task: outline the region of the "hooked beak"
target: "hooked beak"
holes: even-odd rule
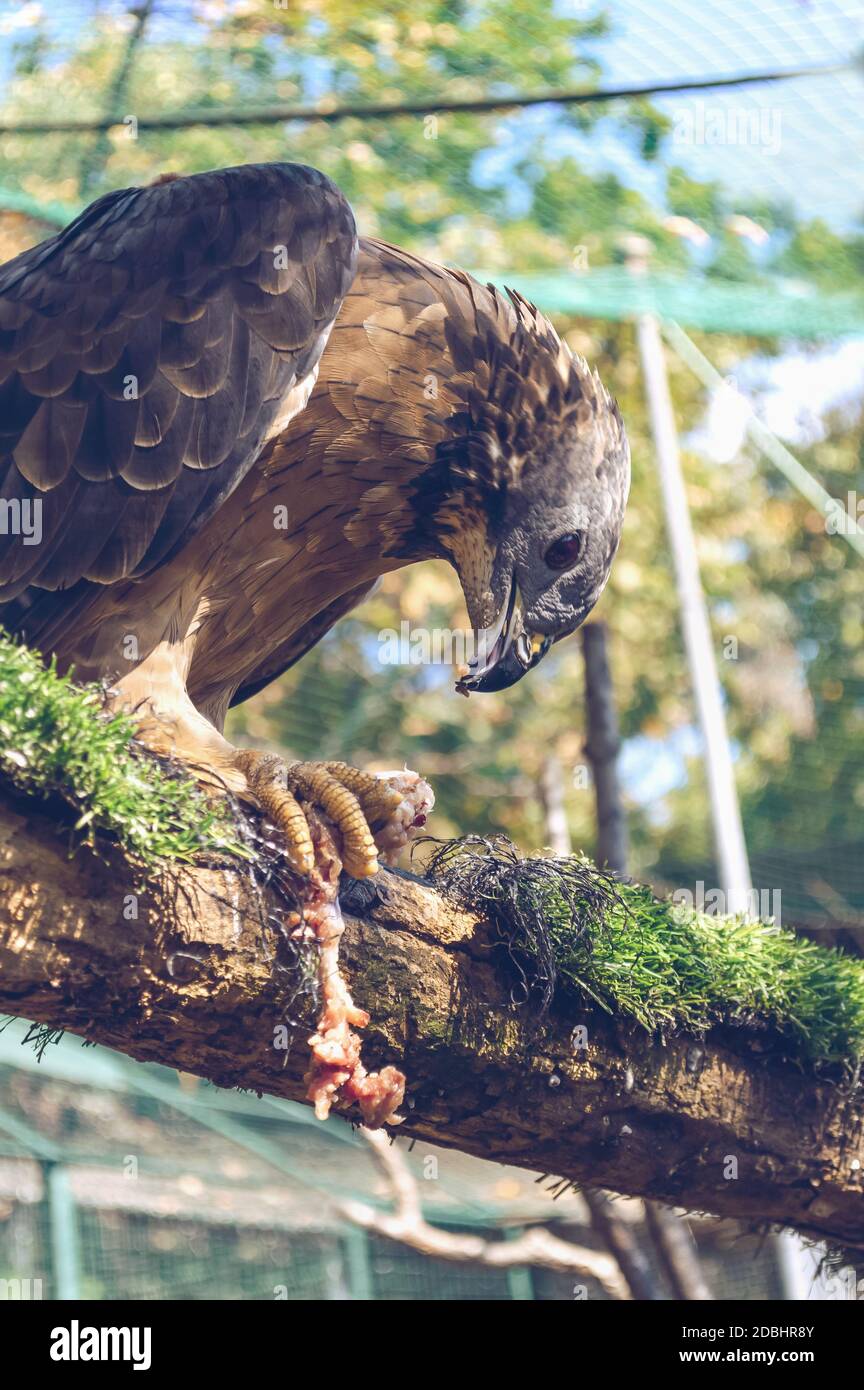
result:
[[[537,665],[553,642],[552,636],[529,633],[524,626],[521,599],[515,574],[511,580],[509,595],[492,625],[477,634],[477,654],[469,663],[468,674],[457,680],[456,689],[463,694],[498,691],[509,688],[522,678],[528,670]]]

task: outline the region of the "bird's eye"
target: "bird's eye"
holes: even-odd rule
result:
[[[562,571],[572,567],[578,560],[582,552],[584,538],[582,533],[568,533],[560,537],[549,546],[544,557],[546,565],[551,569],[557,571]]]

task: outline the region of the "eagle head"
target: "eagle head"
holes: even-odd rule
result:
[[[473,338],[474,361],[463,396],[464,408],[452,415],[450,435],[439,447],[439,455],[447,462],[452,492],[440,516],[445,552],[459,574],[475,634],[475,655],[456,687],[464,693],[505,690],[537,664],[553,643],[578,628],[594,606],[607,582],[620,538],[630,479],[629,447],[618,407],[588,364],[563,345],[547,320],[517,295],[510,294],[518,321],[506,341],[490,334],[478,361],[478,336]]]

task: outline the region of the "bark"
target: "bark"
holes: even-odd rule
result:
[[[363,1049],[367,1066],[397,1063],[410,1080],[403,1133],[586,1184],[746,1220],[780,1222],[848,1249],[864,1250],[864,1119],[860,1100],[769,1059],[739,1036],[662,1042],[576,1001],[561,1005],[539,1026],[530,1009],[512,1004],[513,975],[484,922],[417,882],[386,873],[376,878],[373,902],[351,908],[341,956],[356,1002],[372,1014]],[[142,888],[118,851],[69,853],[70,832],[41,811],[0,804],[0,1010],[71,1031],[141,1060],[159,1062],[217,1082],[302,1100],[312,1013],[272,926],[262,925],[261,905],[244,870],[177,869]],[[274,899],[263,904],[277,923],[286,908]],[[588,1047],[573,1046],[576,1025],[587,1028]],[[295,1041],[288,1051],[282,1044],[286,1020]]]

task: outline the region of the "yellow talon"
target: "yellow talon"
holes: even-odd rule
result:
[[[265,812],[283,835],[289,860],[296,871],[304,875],[311,873],[315,862],[314,849],[302,802],[307,802],[320,808],[340,833],[343,866],[355,878],[369,877],[378,870],[378,851],[373,836],[390,818],[400,803],[401,795],[381,779],[342,762],[307,762],[285,763],[275,755],[244,749],[236,753],[235,765],[245,776],[250,789]]]
[[[288,767],[288,779],[296,791],[300,791],[305,798],[319,806],[334,824],[341,834],[343,866],[354,877],[367,877],[375,873],[378,867],[377,850],[364,812],[356,796],[338,777],[337,764],[297,764]]]
[[[287,856],[293,868],[302,875],[308,875],[314,867],[314,850],[305,814],[293,793],[286,787],[285,764],[277,756],[244,749],[238,751],[235,762],[246,778],[250,788],[267,816],[273,821],[284,837]]]
[[[348,788],[362,804],[364,814],[368,823],[375,829],[389,818],[401,802],[401,794],[388,785],[383,779],[342,762],[332,762],[325,765],[331,773],[343,786]]]

